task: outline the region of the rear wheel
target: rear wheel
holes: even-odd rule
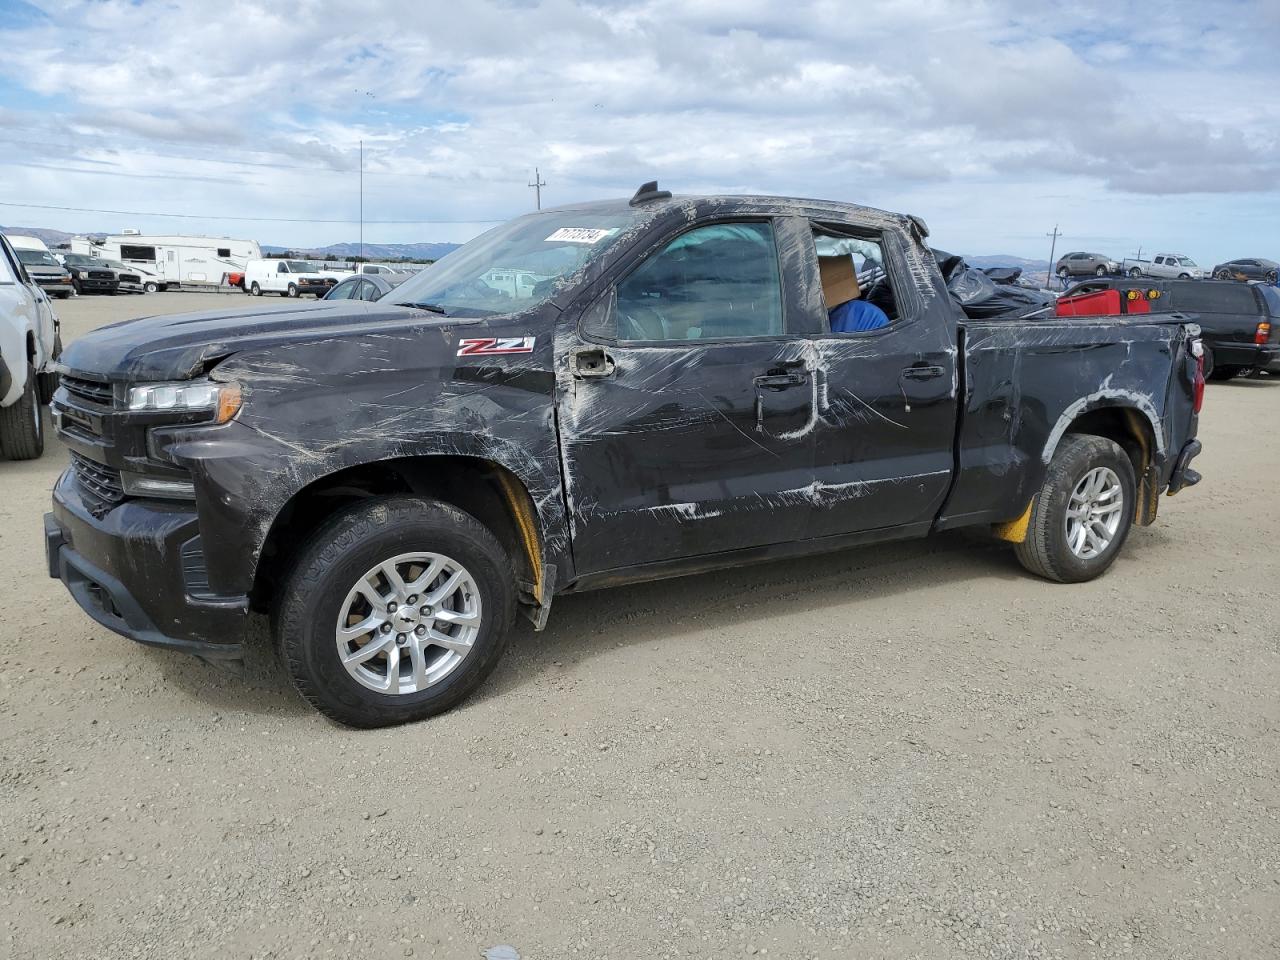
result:
[[[1139,268],[1135,267],[1131,267],[1128,272],[1128,276],[1131,278],[1137,278],[1141,276],[1141,272]]]
[[[1015,548],[1019,560],[1026,569],[1044,578],[1061,582],[1083,582],[1103,574],[1113,562],[1129,533],[1136,505],[1136,488],[1133,466],[1124,450],[1112,440],[1087,434],[1068,434],[1063,438],[1049,466],[1046,479],[1033,504],[1026,539]]]
[[[1275,285],[1277,282],[1278,276],[1277,271],[1273,270],[1264,275],[1266,282]]]
[[[440,501],[406,497],[368,499],[333,516],[308,540],[288,578],[275,613],[275,632],[293,682],[307,701],[333,720],[356,727],[378,727],[420,720],[450,709],[471,694],[494,668],[507,644],[515,610],[514,575],[509,557],[489,530],[471,515]]]
[[[249,293],[253,296],[259,297],[263,294],[259,284],[256,281],[251,284]]]
[[[0,450],[8,460],[29,460],[39,458],[44,450],[43,413],[39,398],[37,375],[33,364],[27,363],[27,376],[23,392],[17,401],[7,407],[0,408]]]

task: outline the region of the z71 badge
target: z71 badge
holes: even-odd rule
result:
[[[463,339],[459,341],[459,346],[456,356],[526,354],[533,352],[536,337],[518,337],[516,338],[485,338]]]

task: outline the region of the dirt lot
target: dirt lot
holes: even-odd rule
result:
[[[353,733],[312,714],[282,681],[262,645],[244,681],[181,655],[153,651],[98,629],[44,571],[40,518],[66,455],[54,446],[39,462],[0,466],[0,957],[472,957],[505,943],[525,957],[1020,957],[1255,958],[1280,956],[1280,509],[1280,382],[1213,383],[1202,422],[1204,484],[1164,503],[1159,524],[1136,532],[1109,575],[1086,586],[1053,586],[1024,574],[1007,550],[957,536],[560,599],[544,635],[524,631],[480,697],[455,713],[410,728]],[[85,298],[59,305],[69,338],[127,314],[284,302],[165,293],[142,298]]]

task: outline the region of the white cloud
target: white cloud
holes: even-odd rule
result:
[[[653,175],[680,192],[735,190],[822,196],[911,209],[929,219],[940,241],[955,249],[1036,254],[1042,231],[1061,219],[1070,236],[1108,238],[1123,246],[1163,242],[1206,259],[1263,249],[1279,206],[1275,45],[1280,39],[1280,15],[1272,1],[1165,2],[1156,17],[1147,3],[1079,0],[1067,18],[1056,4],[993,0],[871,0],[854,5],[833,0],[637,0],[630,2],[364,3],[358,16],[337,16],[331,3],[225,3],[214,16],[196,0],[126,3],[43,0],[46,18],[2,33],[0,135],[10,140],[0,200],[251,217],[342,219],[357,215],[357,143],[365,141],[365,215],[373,220],[489,220],[528,209],[532,167],[540,166],[551,202],[627,193]],[[185,224],[291,243],[348,239],[353,226]],[[365,236],[383,239],[465,239],[474,226],[366,226]],[[0,219],[51,222],[53,217],[0,208]],[[66,214],[63,224],[114,226],[88,214]],[[24,109],[24,91],[52,99]],[[1273,216],[1240,217],[1242,207]]]

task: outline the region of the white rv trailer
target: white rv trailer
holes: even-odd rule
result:
[[[71,240],[71,251],[140,266],[164,277],[169,283],[196,286],[215,286],[221,284],[226,274],[243,273],[248,261],[263,257],[257,241],[235,239],[224,237],[169,235],[148,235],[127,231],[121,234],[98,238],[76,237]]]

